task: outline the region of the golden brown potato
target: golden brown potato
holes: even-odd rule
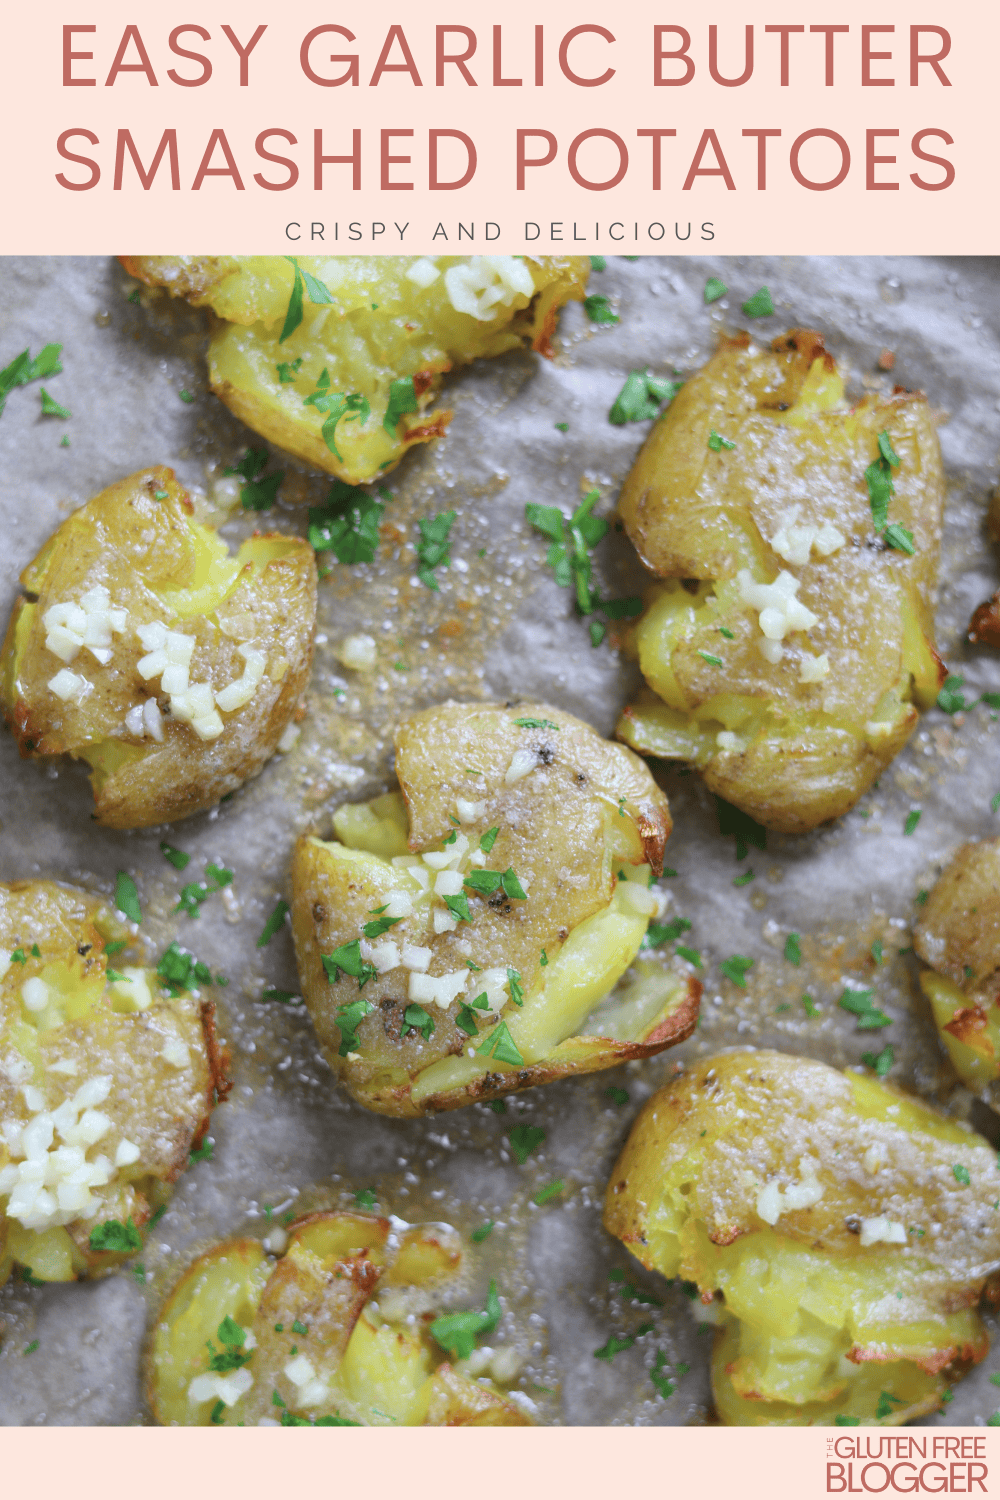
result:
[[[203,810],[261,771],[299,703],[311,666],[316,597],[316,567],[313,552],[303,540],[274,534],[254,536],[233,557],[214,530],[193,520],[193,504],[168,467],[150,467],[111,486],[68,517],[20,577],[25,592],[15,604],[0,657],[0,705],[26,758],[66,753],[89,762],[99,823],[114,828],[139,827],[176,819]]]
[[[395,766],[401,792],[337,811],[334,841],[300,838],[292,867],[292,925],[302,990],[328,1061],[357,1101],[381,1113],[416,1116],[655,1053],[689,1035],[695,1024],[700,986],[657,962],[636,961],[657,898],[648,886],[661,867],[670,821],[666,800],[639,759],[564,712],[532,703],[510,706],[449,704],[416,714],[397,729]],[[628,983],[611,993],[633,964]]]
[[[880,1081],[765,1050],[707,1058],[654,1096],[636,1121],[607,1188],[604,1223],[645,1266],[697,1285],[705,1318],[720,1325],[713,1360],[713,1388],[719,1415],[732,1425],[830,1425],[839,1416],[895,1426],[938,1408],[950,1382],[988,1352],[988,1338],[976,1306],[985,1281],[1000,1265],[996,1155],[982,1137]]]
[[[1000,1077],[1000,851],[1000,838],[961,846],[927,898],[914,934],[914,948],[931,969],[921,972],[920,984],[928,999],[942,1041],[962,1081],[977,1093]]]
[[[142,1231],[156,1208],[163,1204],[207,1125],[215,1094],[228,1091],[213,1030],[212,1006],[189,993],[183,958],[172,982],[130,960],[128,930],[99,898],[77,889],[38,879],[0,885],[0,1284],[17,1264],[35,1281],[64,1281],[101,1274],[142,1249]]]
[[[290,453],[355,485],[391,470],[410,447],[443,435],[452,413],[429,411],[445,372],[479,357],[491,357],[527,344],[548,355],[560,305],[583,297],[590,265],[587,257],[499,257],[303,256],[295,264],[285,256],[223,257],[122,257],[126,271],[150,285],[161,286],[199,306],[209,306],[218,317],[208,354],[211,390],[248,426]],[[283,337],[298,305],[301,320]]]
[[[868,396],[849,408],[840,376],[819,335],[798,329],[776,340],[770,352],[750,345],[746,335],[728,341],[682,389],[654,426],[622,490],[619,513],[645,564],[667,582],[653,587],[631,638],[649,690],[624,712],[618,735],[644,754],[693,762],[712,791],[771,828],[799,832],[847,812],[902,747],[917,722],[917,708],[933,704],[944,672],[933,649],[933,611],[944,486],[938,441],[924,396],[901,391],[890,399]],[[893,481],[887,529],[875,527],[865,470],[880,462],[875,484]]]
[[[494,1380],[484,1376],[494,1351],[474,1348],[476,1334],[493,1332],[502,1312],[493,1284],[483,1313],[464,1314],[465,1330],[455,1333],[455,1314],[434,1318],[434,1311],[460,1287],[462,1247],[456,1232],[441,1224],[400,1227],[400,1222],[351,1211],[313,1214],[292,1226],[279,1258],[252,1239],[226,1241],[198,1259],[182,1277],[159,1316],[151,1340],[148,1390],[153,1415],[161,1425],[530,1426],[516,1402],[495,1384],[498,1369],[512,1379],[515,1360],[492,1357]]]

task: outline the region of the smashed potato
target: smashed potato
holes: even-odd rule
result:
[[[164,985],[156,972],[130,961],[128,930],[99,898],[77,889],[38,879],[0,885],[0,1284],[20,1265],[25,1276],[38,1281],[64,1281],[101,1274],[141,1250],[143,1230],[186,1164],[207,1125],[214,1094],[225,1095],[224,1063],[215,1040],[211,1005],[197,1000],[183,984]]]
[[[311,548],[300,539],[273,534],[253,536],[233,556],[214,530],[193,520],[192,501],[167,467],[150,467],[108,488],[68,517],[20,577],[25,592],[15,604],[0,658],[0,703],[24,757],[66,754],[89,762],[98,823],[118,829],[167,822],[206,809],[262,770],[299,703],[311,666],[316,600],[316,566]]]
[[[920,974],[920,985],[929,1000],[939,1035],[962,1082],[977,1094],[1000,1077],[1000,838],[966,844],[958,850],[928,896],[913,936],[917,954],[931,967]]]
[[[342,807],[334,817],[335,840],[301,837],[292,864],[292,925],[302,990],[327,1059],[357,1102],[381,1113],[412,1116],[491,1098],[569,1074],[605,1068],[662,1050],[689,1035],[695,1024],[700,986],[658,963],[639,961],[623,988],[610,994],[636,960],[658,899],[648,886],[659,872],[671,824],[666,800],[639,759],[564,712],[531,703],[512,706],[448,704],[416,714],[397,729],[395,768],[401,790],[365,804]]]
[[[284,256],[245,257],[122,257],[129,274],[200,306],[209,306],[221,321],[214,328],[208,356],[210,388],[246,425],[293,455],[352,484],[366,483],[394,467],[410,447],[443,435],[452,413],[429,411],[445,372],[478,358],[498,355],[526,344],[548,355],[559,309],[566,301],[583,299],[589,268],[588,257],[499,257],[305,256],[295,262]]]
[[[443,1224],[409,1226],[358,1212],[315,1213],[292,1226],[280,1259],[251,1238],[226,1241],[198,1259],[181,1279],[155,1323],[149,1362],[149,1400],[156,1420],[163,1425],[529,1426],[517,1403],[484,1373],[493,1350],[473,1348],[475,1333],[493,1331],[502,1312],[493,1285],[484,1314],[434,1316],[460,1283],[463,1248],[456,1232]],[[493,1369],[512,1376],[515,1362],[493,1359]]]
[[[986,1279],[1000,1266],[1000,1233],[995,1152],[982,1137],[884,1083],[809,1060],[761,1050],[705,1059],[654,1096],[638,1118],[608,1184],[603,1223],[645,1266],[696,1284],[701,1296],[699,1315],[718,1323],[711,1378],[718,1414],[730,1425],[832,1425],[838,1415],[864,1424],[897,1425],[938,1409],[951,1383],[988,1352],[988,1337],[976,1305]]]
[[[723,342],[718,352],[681,390],[648,438],[623,487],[619,508],[626,529],[647,566],[666,581],[652,588],[631,639],[649,690],[624,712],[618,736],[642,753],[694,763],[712,791],[770,828],[797,833],[847,812],[903,746],[923,709],[933,705],[944,673],[933,647],[933,618],[944,485],[940,450],[929,408],[922,394],[899,391],[889,399],[868,395],[852,407],[845,400],[843,381],[817,333],[795,329],[761,351],[745,335]],[[876,495],[889,505],[875,526]]]

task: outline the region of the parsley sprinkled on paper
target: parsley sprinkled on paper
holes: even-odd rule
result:
[[[513,1127],[509,1133],[510,1145],[519,1165],[523,1165],[527,1159],[546,1139],[548,1133],[541,1127],[528,1124],[520,1124]]]
[[[54,416],[59,418],[68,419],[73,415],[70,411],[52,398],[43,386],[40,391],[41,407],[42,416]]]
[[[663,403],[669,404],[680,389],[684,382],[651,376],[646,370],[634,370],[630,374],[610,409],[608,419],[611,424],[620,426],[633,422],[650,421],[658,416]]]
[[[379,530],[385,507],[374,499],[364,490],[338,479],[334,482],[323,506],[310,507],[308,514],[308,532],[310,544],[316,552],[333,551],[339,562],[348,565],[373,562],[379,543]]]
[[[801,965],[801,956],[800,935],[795,932],[790,932],[787,937],[784,948],[784,958],[789,962],[796,966]]]
[[[195,987],[195,983],[212,984],[212,976],[209,968],[192,954],[181,949],[178,943],[174,940],[161,957],[156,970],[157,975],[172,996],[176,997],[184,991]]]
[[[758,823],[748,814],[717,796],[715,802],[720,834],[724,836],[735,835],[736,843],[736,858],[738,862],[746,857],[750,845],[762,851],[766,850],[766,829]]]
[[[569,432],[569,422],[556,422],[554,425],[555,429],[563,433]]]
[[[214,1143],[214,1139],[207,1136],[201,1146],[196,1149],[191,1151],[189,1155],[189,1163],[193,1164],[204,1161],[213,1161]]]
[[[629,1102],[630,1096],[627,1090],[616,1086],[609,1086],[604,1091],[605,1096],[611,1099],[612,1103],[620,1108]]]
[[[754,964],[754,960],[740,955],[734,955],[719,964],[719,970],[723,975],[740,988],[746,989],[746,975]]]
[[[745,316],[752,319],[765,318],[773,315],[775,310],[770,292],[766,286],[762,286],[752,297],[742,304],[742,310]]]
[[[185,388],[182,388],[178,393],[179,396],[182,402],[186,404],[192,404],[195,400],[194,394]]]
[[[661,1373],[667,1362],[665,1353],[661,1350],[657,1352],[656,1359],[650,1373],[650,1379],[661,1398],[667,1399],[674,1393],[675,1385],[671,1380]]]
[[[868,1067],[874,1070],[879,1078],[883,1078],[889,1073],[895,1062],[894,1050],[891,1044],[887,1044],[878,1054],[868,1050],[862,1054],[862,1061]]]
[[[432,517],[419,519],[418,525],[422,540],[416,549],[419,565],[416,575],[424,585],[435,592],[439,592],[439,586],[434,571],[439,565],[448,568],[450,564],[450,548],[449,533],[458,514],[455,510],[440,513]]]
[[[648,928],[642,943],[642,947],[657,947],[666,942],[674,941],[684,932],[691,929],[691,921],[685,917],[679,916],[665,924],[651,923]]]
[[[630,1349],[635,1344],[635,1336],[616,1336],[612,1335],[602,1347],[593,1351],[593,1357],[610,1364],[617,1354]]]
[[[496,1221],[490,1220],[485,1224],[472,1231],[471,1237],[472,1241],[477,1244],[482,1243],[489,1235],[495,1226]]]
[[[728,290],[727,286],[719,278],[713,277],[706,282],[704,290],[704,301],[707,306],[720,299],[727,294]]]
[[[675,950],[676,954],[691,963],[697,968],[702,968],[703,966],[701,954],[696,950],[684,945],[678,944]]]
[[[260,998],[262,1002],[273,1002],[285,1004],[301,1003],[301,997],[295,992],[290,992],[272,987],[264,988]]]
[[[190,861],[191,856],[162,840],[159,845],[160,852],[173,867],[180,871],[184,870]]]
[[[735,877],[732,882],[733,886],[738,888],[747,885],[755,879],[755,873],[752,868],[749,868],[741,874]]]
[[[490,1281],[485,1310],[479,1312],[471,1311],[448,1314],[434,1320],[429,1327],[430,1334],[445,1351],[460,1359],[468,1359],[473,1351],[477,1337],[481,1334],[493,1332],[499,1323],[502,1312],[495,1282]]]
[[[534,1196],[531,1202],[540,1207],[564,1192],[565,1185],[563,1179],[558,1179],[539,1190]]]
[[[267,921],[256,943],[257,949],[267,946],[284,924],[289,908],[288,904],[283,900],[279,900]]]
[[[607,297],[600,294],[591,294],[584,299],[584,307],[590,321],[595,324],[616,324],[621,321],[619,316],[614,313]]]
[[[964,694],[961,690],[964,686],[964,678],[956,675],[948,675],[938,694],[936,702],[938,707],[948,714],[953,714],[974,706],[966,702]]]
[[[839,1007],[857,1016],[857,1027],[859,1031],[881,1029],[892,1024],[892,1019],[873,1004],[874,991],[867,989],[856,989],[850,988],[843,992],[838,1003]]]
[[[816,1017],[820,1014],[820,1010],[815,1004],[811,996],[804,992],[801,997],[801,1002],[805,1010],[807,1017],[811,1019]]]
[[[594,272],[603,272],[606,268],[606,257],[599,255],[593,255],[589,256],[591,267]]]
[[[234,871],[209,863],[205,868],[206,881],[186,883],[181,889],[177,906],[173,909],[175,913],[183,911],[193,918],[200,917],[200,907],[209,897],[231,884],[234,878]]]
[[[40,1341],[36,1338],[24,1347],[23,1354],[25,1355],[29,1355],[35,1352],[40,1346]]]
[[[91,1249],[98,1252],[129,1254],[142,1249],[143,1240],[130,1215],[125,1223],[112,1219],[95,1226],[90,1232],[89,1243]]]
[[[270,509],[275,503],[277,491],[285,477],[285,470],[279,470],[267,476],[262,476],[269,460],[267,447],[249,448],[237,464],[224,470],[225,475],[240,475],[243,480],[240,491],[241,504],[244,510],[262,511]]]
[[[120,911],[130,920],[138,924],[142,922],[142,914],[136,884],[132,877],[125,871],[119,871],[116,880],[114,899],[116,908]]]
[[[903,831],[905,836],[911,836],[915,831],[920,821],[922,813],[920,809],[911,809],[907,816]]]
[[[61,372],[62,368],[59,357],[63,345],[48,344],[33,361],[27,348],[10,363],[7,367],[0,371],[0,415],[2,415],[7,397],[14,388]]]

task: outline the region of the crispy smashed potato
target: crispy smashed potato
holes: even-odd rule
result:
[[[35,1281],[65,1281],[102,1274],[141,1250],[143,1229],[183,1169],[206,1128],[215,1093],[227,1092],[209,1004],[200,1003],[179,984],[164,988],[156,972],[130,961],[128,930],[98,898],[80,890],[41,880],[0,885],[0,1284],[17,1264]]]
[[[921,973],[920,984],[929,1001],[939,1035],[963,1084],[978,1094],[1000,1076],[1000,838],[967,844],[959,849],[928,896],[913,936],[917,954],[931,967]]]
[[[313,550],[300,539],[273,534],[254,536],[233,556],[214,530],[193,520],[192,501],[167,467],[150,467],[111,486],[68,517],[20,577],[25,592],[15,604],[0,657],[0,704],[25,758],[67,753],[89,762],[99,824],[118,829],[167,822],[205,809],[261,771],[299,703],[310,671],[316,603],[316,570]]]
[[[290,1228],[287,1247],[278,1259],[253,1238],[226,1241],[198,1259],[179,1282],[155,1323],[149,1361],[149,1401],[156,1420],[163,1425],[530,1426],[519,1406],[486,1373],[493,1350],[472,1350],[472,1337],[457,1342],[472,1354],[452,1363],[445,1356],[446,1345],[454,1355],[457,1345],[435,1313],[461,1284],[462,1243],[455,1231],[441,1224],[400,1227],[400,1222],[353,1211],[311,1214]],[[515,1361],[493,1358],[493,1371],[513,1377]],[[484,1332],[494,1328],[501,1312],[496,1301],[481,1324]]]
[[[603,1222],[645,1266],[696,1284],[704,1305],[697,1314],[719,1324],[713,1360],[713,1390],[719,1415],[729,1425],[831,1425],[839,1414],[869,1424],[897,1425],[938,1409],[951,1383],[988,1352],[988,1337],[976,1305],[986,1279],[1000,1264],[996,1155],[984,1139],[921,1102],[867,1076],[844,1074],[815,1061],[760,1050],[707,1058],[654,1096],[638,1118],[608,1184]]]
[[[924,396],[901,391],[888,400],[871,395],[848,407],[842,379],[818,334],[798,329],[774,341],[770,352],[750,346],[746,335],[725,341],[707,365],[683,386],[663,418],[655,424],[625,484],[618,507],[626,528],[647,567],[667,581],[652,588],[631,639],[649,690],[620,720],[618,736],[645,754],[693,762],[712,791],[770,828],[799,832],[847,812],[902,747],[917,722],[917,707],[932,706],[944,674],[933,647],[933,618],[944,485],[938,440]],[[880,462],[876,486],[892,478],[887,530],[876,533],[865,470]],[[912,536],[913,555],[887,542],[906,540],[897,526]]]
[[[494,1097],[573,1073],[592,1071],[658,1052],[689,1035],[696,1022],[700,986],[657,962],[636,961],[657,899],[648,884],[660,872],[670,822],[667,802],[640,759],[565,713],[530,702],[516,706],[446,705],[416,714],[397,729],[395,767],[401,791],[337,811],[334,842],[301,837],[293,861],[292,924],[302,990],[327,1059],[357,1102],[381,1113],[412,1116]]]
[[[352,484],[367,482],[393,468],[410,447],[443,435],[452,413],[429,410],[445,372],[479,357],[491,357],[525,345],[549,355],[558,310],[567,300],[582,300],[590,267],[587,257],[498,257],[306,256],[298,258],[304,285],[288,257],[249,257],[122,257],[126,271],[149,285],[160,286],[218,315],[208,355],[211,390],[249,427],[297,457]],[[282,338],[293,318],[296,296],[302,320]]]

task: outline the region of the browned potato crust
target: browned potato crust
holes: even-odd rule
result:
[[[300,839],[293,864],[292,925],[303,992],[327,1059],[359,1103],[383,1113],[413,1115],[444,1109],[657,1052],[688,1035],[695,1024],[700,985],[657,965],[639,966],[653,1007],[605,1027],[593,1020],[598,1005],[635,960],[655,900],[646,888],[651,872],[659,873],[670,825],[667,802],[642,762],[629,751],[604,741],[586,724],[543,703],[446,705],[413,715],[396,732],[396,770],[402,795],[392,857],[307,837]],[[450,847],[473,881],[478,870],[513,871],[524,882],[525,900],[464,888],[472,917],[445,931],[432,925],[448,915],[433,887],[442,877],[425,861],[447,861]],[[402,887],[411,910],[381,935],[397,947],[390,969],[353,976],[330,968],[330,955],[352,944],[362,961],[368,951],[363,931]],[[427,1004],[428,1034],[406,1022],[423,978],[468,978],[467,994]],[[517,975],[524,1005],[505,993],[477,1013],[468,1008],[482,982],[477,975]],[[510,1056],[490,1062],[468,1054],[494,1035],[479,1025],[499,1016],[514,1043]],[[345,843],[352,820],[391,799],[337,813]],[[409,944],[424,953],[424,967],[416,977],[403,949]],[[508,781],[519,756],[526,774]]]
[[[0,883],[0,1140],[0,1173],[11,1173],[26,1157],[21,1133],[32,1121],[50,1115],[89,1081],[104,1079],[97,1105],[101,1132],[86,1150],[87,1163],[103,1155],[110,1167],[109,1181],[92,1186],[93,1202],[87,1212],[68,1218],[54,1198],[48,1211],[36,1202],[7,1215],[16,1186],[0,1181],[0,1283],[19,1262],[41,1281],[104,1273],[136,1251],[117,1253],[91,1249],[90,1231],[107,1220],[130,1221],[140,1232],[187,1164],[190,1151],[204,1133],[215,1096],[226,1093],[210,1005],[184,992],[169,998],[153,972],[132,964],[126,950],[109,963],[104,946],[113,937],[129,945],[128,931],[97,896],[47,880]],[[69,1126],[65,1121],[51,1138],[50,1151],[63,1148]],[[132,1147],[122,1154],[134,1160],[116,1160],[123,1142]],[[56,1180],[46,1186],[52,1195],[60,1191]]]
[[[302,540],[269,533],[246,542],[234,560],[209,528],[194,522],[192,501],[167,467],[146,468],[106,489],[68,518],[21,575],[24,592],[15,605],[0,659],[0,703],[24,757],[67,754],[91,763],[98,823],[115,828],[139,827],[177,819],[208,808],[262,770],[301,699],[311,665],[317,572],[311,548]],[[218,692],[242,677],[249,663],[240,648],[267,662],[249,702],[227,713],[215,738],[202,738],[193,724],[170,716],[171,699],[156,676],[148,680],[137,670],[149,651],[137,632],[154,621],[194,640],[190,679]],[[104,665],[84,648],[66,662],[65,670],[79,680],[82,696],[61,701],[50,685],[65,661],[52,652],[45,620],[53,606],[74,605],[96,587],[104,589],[112,605],[126,612],[125,627],[115,633]],[[163,722],[159,743],[144,728],[130,729],[125,716],[151,698]]]

